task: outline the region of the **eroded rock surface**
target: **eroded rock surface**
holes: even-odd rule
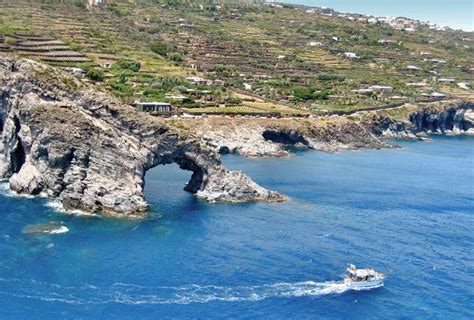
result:
[[[474,103],[467,101],[456,101],[454,102],[441,102],[418,106],[409,105],[383,113],[372,112],[368,114],[365,120],[368,127],[375,135],[390,138],[417,139],[424,134],[442,134],[457,135],[459,134],[474,135]]]
[[[48,196],[58,198],[66,209],[78,209],[89,213],[98,212],[103,215],[139,217],[144,216],[148,206],[144,199],[144,178],[146,171],[155,166],[175,162],[183,169],[194,172],[185,189],[209,201],[229,201],[233,202],[263,200],[270,201],[281,201],[286,198],[279,193],[267,190],[259,186],[241,172],[235,172],[225,169],[216,153],[191,135],[173,128],[156,118],[138,113],[131,107],[121,105],[105,93],[99,92],[94,87],[52,68],[27,60],[13,60],[0,57],[0,126],[1,132],[0,155],[0,178],[9,178],[11,189],[19,193]]]
[[[182,121],[182,125],[188,125],[190,130],[195,130],[200,140],[214,150],[223,153],[234,153],[249,157],[262,157],[271,156],[280,157],[289,155],[287,148],[292,147],[329,152],[335,152],[341,150],[354,150],[364,148],[386,148],[390,146],[361,124],[343,117],[337,117],[329,119],[244,119],[234,119],[230,121],[224,118],[197,119],[192,121]]]

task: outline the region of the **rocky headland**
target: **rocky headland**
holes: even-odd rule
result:
[[[185,189],[208,201],[214,202],[273,201],[282,201],[286,198],[279,193],[262,188],[241,172],[226,170],[216,153],[184,130],[168,125],[158,118],[138,113],[132,107],[123,105],[95,87],[58,70],[29,60],[16,60],[0,57],[0,178],[8,179],[12,190],[21,194],[41,195],[59,199],[66,210],[80,210],[85,212],[117,217],[145,217],[148,206],[144,198],[145,173],[152,167],[175,162],[183,169],[193,171],[192,176]]]

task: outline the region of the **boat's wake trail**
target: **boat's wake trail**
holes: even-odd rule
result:
[[[209,285],[204,286],[196,285],[172,286],[168,287],[164,286],[139,286],[130,284],[116,283],[109,287],[98,287],[89,285],[80,287],[66,287],[34,281],[28,281],[0,279],[2,283],[0,294],[32,299],[55,302],[61,302],[69,304],[97,304],[114,303],[135,305],[144,304],[178,304],[205,303],[215,301],[227,302],[258,301],[270,298],[307,297],[316,297],[331,294],[338,294],[347,291],[348,287],[341,282],[315,282],[311,281],[292,283],[279,283],[267,285],[230,287]]]

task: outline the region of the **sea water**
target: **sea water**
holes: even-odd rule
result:
[[[18,197],[8,192],[4,183],[0,198],[0,319],[110,318],[118,319],[171,317],[176,318],[403,318],[428,318],[432,319],[473,318],[474,258],[474,139],[469,137],[433,137],[433,142],[402,142],[398,150],[373,150],[330,154],[311,151],[299,152],[287,159],[265,159],[251,160],[236,156],[224,156],[223,161],[230,168],[243,170],[263,186],[285,193],[290,198],[286,203],[208,204],[181,190],[191,175],[174,165],[154,168],[146,176],[146,195],[152,209],[152,217],[144,221],[126,221],[60,214],[47,200]],[[347,263],[373,267],[386,274],[385,286],[374,290],[359,292],[349,290],[340,282]],[[67,232],[25,233],[49,225]]]

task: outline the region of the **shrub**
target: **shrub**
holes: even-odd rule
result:
[[[326,81],[344,81],[345,77],[343,76],[338,75],[324,74],[320,74],[318,77],[319,80]]]
[[[15,45],[16,43],[16,39],[11,37],[5,37],[5,38],[4,42],[9,45]]]
[[[86,76],[90,79],[96,81],[103,81],[104,79],[104,74],[103,70],[96,68],[91,68],[87,71]]]
[[[314,91],[310,88],[300,86],[296,86],[294,87],[293,88],[293,94],[296,100],[310,100],[314,99]]]
[[[174,52],[170,54],[169,53],[168,58],[170,61],[179,62],[183,61],[183,57],[180,53],[176,52]]]
[[[107,7],[109,11],[113,12],[113,13],[119,17],[121,17],[125,16],[125,14],[116,4],[112,3]]]
[[[165,56],[166,56],[168,50],[166,45],[164,44],[159,43],[151,45],[151,50],[155,53],[164,57]]]
[[[75,0],[74,3],[75,6],[81,9],[86,9],[86,7],[85,3],[81,0]]]
[[[116,63],[122,70],[129,70],[134,72],[138,72],[140,70],[141,66],[140,62],[135,61],[131,60],[122,60]]]

